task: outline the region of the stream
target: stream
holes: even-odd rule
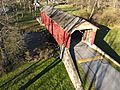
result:
[[[35,32],[25,32],[23,36],[25,41],[25,44],[28,50],[32,51],[37,48],[42,48],[46,47],[50,45],[51,47],[51,45],[55,45],[56,43],[56,42],[52,36],[53,35],[49,34],[50,33],[46,30],[47,31]]]

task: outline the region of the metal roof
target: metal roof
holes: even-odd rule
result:
[[[96,29],[98,28],[89,22],[84,19],[80,17],[75,16],[68,14],[67,13],[57,9],[53,7],[47,6],[45,6],[42,11],[43,12],[48,16],[55,22],[63,28],[63,29],[69,33],[69,31],[70,33],[73,28],[74,28],[75,30],[76,26],[80,25],[84,22],[88,22],[87,24],[90,24],[86,29],[90,29],[93,28],[93,25]],[[91,27],[89,26],[91,25],[92,25],[92,27]]]
[[[80,18],[75,16],[73,16],[64,12],[57,9],[53,7],[47,6],[41,11],[44,12],[46,14],[54,21],[58,24],[64,29],[66,30],[64,31],[68,31],[72,28],[73,28],[74,25],[78,22]]]

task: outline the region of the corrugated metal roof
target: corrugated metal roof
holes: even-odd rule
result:
[[[53,7],[47,6],[45,7],[43,7],[45,8],[41,11],[48,15],[51,19],[61,26],[65,31],[69,32],[73,27],[74,26],[76,25],[79,20],[81,20],[81,18],[79,17],[73,16],[64,12],[57,9]]]
[[[55,22],[59,25],[66,31],[69,33],[69,31],[70,33],[72,29],[75,28],[76,25],[80,25],[84,22],[89,22],[84,19],[80,17],[75,16],[68,14],[67,13],[57,9],[53,7],[47,6],[45,6],[42,11],[43,12],[47,15]],[[88,30],[90,26],[91,28],[91,25],[92,25],[92,29],[93,27],[94,26],[94,29],[95,27],[97,30],[97,27],[95,26],[94,25],[90,24],[89,27],[87,27]]]

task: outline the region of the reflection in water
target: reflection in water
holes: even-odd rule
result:
[[[41,31],[43,32],[30,32],[28,33],[27,31],[24,35],[25,43],[26,47],[30,50],[35,50],[33,49],[38,48],[46,46],[49,41],[50,34],[46,31]]]

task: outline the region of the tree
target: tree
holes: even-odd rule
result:
[[[5,25],[7,26],[5,26],[1,29],[0,36],[0,53],[1,59],[0,61],[2,62],[2,66],[3,66],[5,72],[9,72],[12,68],[12,64],[13,65],[18,62],[22,59],[21,55],[22,56],[23,54],[25,49],[24,47],[24,43],[21,33],[20,35],[20,31],[18,30],[19,29],[13,26]],[[21,59],[19,58],[21,57]]]

